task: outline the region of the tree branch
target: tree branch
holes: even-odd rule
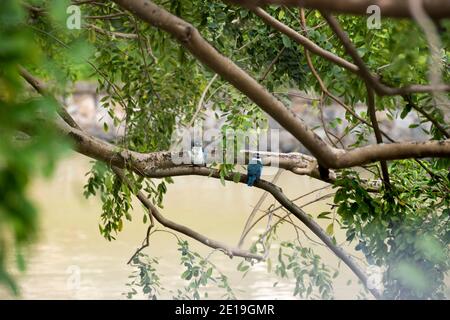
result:
[[[376,114],[375,97],[372,88],[368,85],[366,85],[367,91],[367,103],[368,113],[371,120],[375,135],[377,144],[383,143],[383,139],[382,136],[377,119]],[[387,163],[385,160],[381,160],[380,162],[383,179],[386,189],[390,189],[391,188],[389,174]]]
[[[367,15],[367,8],[372,5],[377,5],[381,10],[381,14],[385,17],[392,17],[396,18],[411,17],[411,15],[408,4],[408,0],[328,0],[227,0],[229,2],[250,7],[267,5],[271,4],[287,6],[303,7],[310,9],[315,9],[339,13],[362,15]],[[446,0],[423,0],[424,7],[428,15],[433,18],[445,18],[450,17],[450,2]]]
[[[328,248],[348,266],[363,283],[365,286],[367,283],[367,276],[365,273],[357,264],[339,245],[335,244],[333,240],[311,217],[295,204],[284,194],[280,188],[262,179],[255,183],[255,187],[262,189],[270,193],[278,202],[295,216],[319,238],[323,241]],[[220,173],[218,170],[202,167],[179,167],[167,170],[163,170],[159,173],[158,177],[171,176],[175,176],[196,175],[220,179]],[[376,298],[381,298],[381,293],[374,289],[368,289]],[[243,174],[238,182],[245,184],[247,180],[247,176]],[[233,173],[223,178],[228,181],[234,181]]]
[[[377,76],[373,75],[366,65],[362,58],[359,55],[355,47],[346,32],[341,27],[337,19],[327,12],[322,12],[323,17],[324,17],[333,31],[341,41],[348,55],[350,55],[355,63],[359,68],[359,73],[366,83],[368,83],[375,91],[378,95],[392,96],[399,95],[401,96],[413,93],[427,93],[443,91],[444,92],[450,92],[450,85],[448,84],[415,85],[410,85],[398,88],[389,87],[380,82]]]
[[[126,39],[137,39],[138,37],[138,35],[134,33],[128,33],[116,32],[108,30],[103,29],[93,24],[87,23],[84,25],[88,28],[92,29],[97,32],[101,34],[106,35],[112,37],[114,37]]]
[[[53,100],[56,102],[57,110],[58,113],[64,121],[74,128],[81,130],[79,126],[73,119],[69,114],[65,108],[61,107],[59,103],[55,99],[52,95],[49,94],[46,87],[44,83],[39,80],[32,75],[23,67],[19,65],[19,72],[22,77],[40,94]]]
[[[183,225],[174,222],[165,218],[146,196],[142,191],[138,191],[135,195],[144,206],[155,219],[164,226],[168,228],[188,236],[188,237],[192,238],[209,247],[222,251],[231,258],[237,256],[249,259],[262,260],[262,257],[258,255],[239,248],[234,248],[215,240],[209,238]],[[132,190],[134,189],[132,183],[126,177],[123,170],[113,166],[112,170],[119,178],[125,184]]]
[[[333,53],[322,48],[306,37],[300,34],[286,25],[274,18],[269,14],[261,8],[256,7],[249,9],[258,16],[267,24],[290,38],[307,49],[307,50],[328,60],[356,74],[359,70],[358,66],[338,56]]]
[[[429,157],[437,157],[450,158],[450,139],[445,140],[420,142],[406,142],[387,144],[370,145],[345,152],[339,155],[336,163],[332,168],[348,168],[371,163],[375,161],[390,160],[415,159]]]

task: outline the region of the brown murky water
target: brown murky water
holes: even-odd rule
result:
[[[89,159],[79,155],[75,155],[61,162],[53,179],[37,181],[30,190],[40,209],[41,229],[39,240],[33,245],[28,256],[28,267],[26,272],[18,277],[23,299],[124,299],[125,285],[132,270],[126,263],[145,235],[146,227],[142,224],[143,210],[136,202],[132,222],[125,223],[123,231],[114,242],[107,242],[99,233],[98,226],[101,204],[99,199],[85,199],[82,194],[82,188],[86,180],[85,174],[89,168]],[[231,183],[223,187],[218,180],[201,177],[180,177],[175,179],[175,184],[170,186],[164,202],[166,207],[161,211],[165,216],[218,240],[232,244],[237,243],[247,216],[262,194],[261,190]],[[245,278],[235,269],[240,259],[230,259],[220,253],[214,253],[210,259],[230,278],[230,283],[239,299],[292,299],[293,283],[278,278],[273,274],[268,274],[265,262],[257,264]],[[164,286],[168,289],[175,290],[184,284],[180,277],[182,270],[178,258],[177,244],[172,235],[157,232],[151,239],[151,246],[144,252],[161,258],[159,268]],[[356,279],[344,265],[338,266],[338,261],[325,247],[312,246],[329,266],[339,269],[341,273],[335,283],[335,296],[339,299],[355,299],[361,288]],[[279,185],[292,198],[308,192],[322,185],[318,181],[284,172],[279,181]],[[305,207],[308,214],[317,215],[327,208],[326,201]],[[287,224],[279,230],[280,238],[286,240],[295,238],[293,230]],[[73,289],[69,282],[75,270],[80,272],[80,288]],[[190,246],[206,257],[212,250],[192,241]],[[221,292],[214,289],[210,293],[210,298],[219,298]],[[266,208],[275,201],[269,196],[262,208]],[[316,195],[303,198],[299,204],[310,202]],[[0,298],[12,298],[5,292],[0,290]],[[338,240],[344,240],[343,232],[338,230]],[[256,230],[249,237],[247,244],[257,235]],[[276,257],[277,247],[273,246],[272,255]],[[263,223],[256,228],[260,230],[266,228]],[[308,243],[305,237],[301,236],[304,244]],[[278,285],[274,289],[273,284],[278,281]],[[169,293],[163,298],[171,298]],[[348,285],[348,280],[352,280],[352,284]]]

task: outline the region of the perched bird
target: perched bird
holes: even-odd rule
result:
[[[205,156],[203,150],[203,149],[200,143],[195,143],[195,144],[192,148],[191,156],[192,164],[197,165],[205,165]]]
[[[254,156],[248,165],[247,170],[247,185],[251,187],[256,182],[260,179],[263,165],[259,155],[258,153],[255,158]]]

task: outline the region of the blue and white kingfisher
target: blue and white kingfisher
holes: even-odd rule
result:
[[[195,142],[194,146],[192,148],[191,154],[191,158],[192,164],[199,166],[204,166],[206,162],[206,155],[204,154],[202,146],[200,142]]]
[[[247,167],[247,185],[251,187],[260,179],[262,171],[262,167],[263,167],[261,159],[259,155],[259,152],[255,155],[257,156],[252,158]]]

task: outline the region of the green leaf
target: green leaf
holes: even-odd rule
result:
[[[282,37],[282,42],[284,46],[284,47],[289,48],[293,47],[292,46],[292,43],[290,39],[290,38],[283,34],[281,37]]]
[[[182,279],[188,280],[192,277],[192,273],[191,270],[187,269],[189,270],[184,271],[181,276]]]
[[[220,177],[220,181],[223,186],[225,186],[226,185],[225,178],[222,172],[221,171]]]
[[[320,219],[330,219],[332,218],[328,217],[331,213],[331,212],[326,211],[328,212],[323,212],[318,215],[317,218]]]
[[[326,233],[331,236],[333,235],[334,231],[334,225],[332,222],[331,225],[330,223],[326,229]]]
[[[405,119],[407,115],[408,115],[412,108],[412,105],[408,103],[404,108],[402,111],[401,115],[400,116],[401,119]]]

